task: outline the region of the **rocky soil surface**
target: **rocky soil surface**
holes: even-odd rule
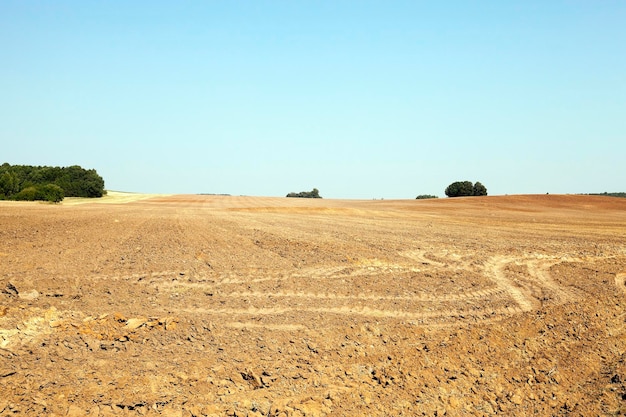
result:
[[[182,195],[158,197],[120,204],[80,204],[0,203],[0,416],[22,415],[79,416],[439,416],[622,415],[626,412],[626,200],[591,196],[514,196],[402,201],[353,201]]]

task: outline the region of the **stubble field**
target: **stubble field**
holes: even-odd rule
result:
[[[183,195],[134,198],[130,195],[98,201],[73,200],[59,205],[0,201],[0,415],[115,416],[307,416],[618,415],[626,413],[626,240],[626,199],[588,196],[510,196],[428,200],[365,201]]]

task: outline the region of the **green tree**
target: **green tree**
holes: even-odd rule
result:
[[[477,181],[474,185],[473,188],[473,195],[476,196],[487,196],[487,190],[485,186],[481,183]]]
[[[485,186],[481,183],[477,181],[474,185],[469,181],[458,181],[451,184],[446,188],[445,192],[446,196],[451,197],[474,196],[487,196],[487,190]]]
[[[474,189],[472,182],[468,181],[458,181],[449,185],[445,190],[445,194],[449,197],[453,197],[472,196]]]
[[[19,181],[17,177],[13,172],[6,171],[0,175],[0,196],[4,196],[4,198],[10,198],[19,191]]]

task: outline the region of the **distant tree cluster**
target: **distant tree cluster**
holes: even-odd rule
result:
[[[298,193],[291,192],[285,197],[304,198],[323,198],[319,195],[319,191],[316,187],[311,191],[307,192],[303,191]]]
[[[438,198],[438,196],[425,194],[426,195],[419,195],[415,198],[418,199],[434,199]]]
[[[626,198],[626,192],[606,192],[602,193],[592,193],[588,195],[603,196],[608,196],[613,197]]]
[[[87,170],[79,166],[61,167],[14,165],[4,163],[0,168],[0,200],[24,200],[31,201],[38,200],[54,202],[60,202],[65,197],[101,197],[105,194],[103,178],[93,169]]]
[[[487,196],[487,190],[485,186],[479,182],[474,183],[474,184],[470,181],[458,181],[449,185],[445,190],[446,196],[451,197],[474,196]]]

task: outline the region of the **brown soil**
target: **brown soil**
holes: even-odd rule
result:
[[[115,415],[212,416],[299,416],[616,415],[626,413],[626,199],[588,196],[515,196],[403,201],[354,201],[183,195],[150,198],[121,204],[90,202],[79,204],[0,203],[0,415],[111,416]]]

